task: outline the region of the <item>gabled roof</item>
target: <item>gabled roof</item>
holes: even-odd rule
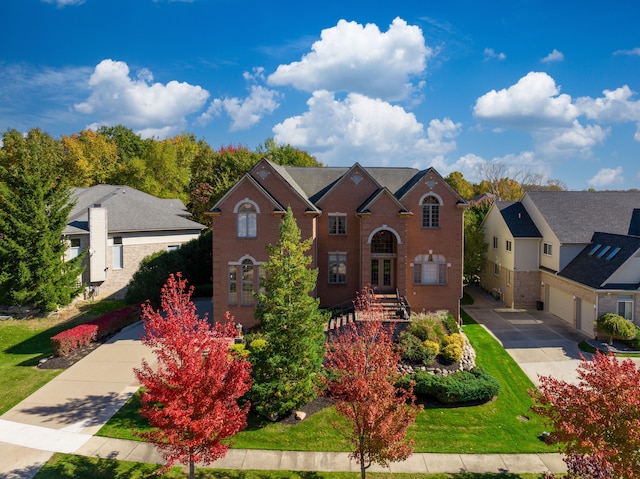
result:
[[[640,237],[597,232],[592,235],[591,243],[580,252],[558,275],[597,289],[624,289],[635,290],[639,288],[639,284],[614,285],[605,283],[626,261],[640,250]]]
[[[274,205],[274,211],[286,212],[286,208],[280,203],[254,179],[251,175],[247,173],[230,188],[216,203],[208,212],[211,213],[220,212],[219,205],[225,202],[228,197],[235,191],[240,188],[243,183],[248,182],[254,187]]]
[[[88,234],[88,208],[97,205],[105,207],[107,211],[107,222],[109,232],[130,232],[157,231],[202,230],[206,227],[185,217],[190,216],[181,200],[177,199],[161,199],[127,186],[98,185],[88,188],[73,188],[71,197],[76,203],[70,214],[67,226],[64,230],[63,234]]]
[[[526,194],[532,201],[543,216],[561,243],[589,243],[594,232],[601,231],[622,235],[628,235],[635,209],[640,208],[640,191],[528,191]]]
[[[398,207],[398,213],[411,214],[404,206],[391,192],[388,188],[383,187],[374,192],[360,207],[358,207],[356,212],[360,214],[364,214],[368,213],[371,206],[380,198],[384,195],[387,195]]]
[[[428,169],[416,172],[414,176],[410,179],[395,193],[396,197],[400,200],[405,196],[426,176],[430,174],[435,175],[442,183],[457,199],[458,204],[465,205],[469,205],[458,193],[455,189],[451,187],[433,167],[428,168]]]
[[[495,206],[500,212],[506,224],[514,238],[541,238],[542,236],[534,223],[522,204],[519,202],[510,202],[496,201]]]

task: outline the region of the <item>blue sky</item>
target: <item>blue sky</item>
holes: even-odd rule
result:
[[[443,175],[459,170],[471,181],[478,181],[481,169],[495,164],[515,172],[530,171],[563,181],[570,189],[640,189],[640,1],[576,1],[348,0],[315,2],[219,0],[4,0],[0,6],[0,130],[40,128],[57,138],[97,126],[122,124],[147,137],[165,138],[185,131],[205,140],[214,148],[231,144],[255,148],[269,137],[308,151],[326,165],[342,165],[434,167]]]

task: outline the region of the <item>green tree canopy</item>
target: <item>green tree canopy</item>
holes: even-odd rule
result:
[[[82,273],[81,256],[67,262],[63,261],[67,245],[61,237],[73,205],[70,199],[70,190],[63,174],[64,155],[61,143],[37,129],[33,129],[25,136],[13,129],[4,134],[0,158],[0,303],[15,305],[33,305],[45,311],[54,311],[58,306],[68,304],[83,288],[77,285],[78,277]]]
[[[263,265],[266,276],[264,280],[264,293],[259,294],[259,305],[255,316],[261,320],[260,333],[267,343],[266,348],[254,362],[254,385],[251,391],[251,396],[258,411],[265,416],[275,418],[303,405],[317,396],[316,387],[324,355],[324,328],[328,318],[319,309],[319,301],[310,295],[316,286],[317,270],[309,268],[311,257],[306,254],[312,243],[311,239],[303,241],[291,209],[289,207],[280,225],[280,238],[276,244],[268,246],[269,261]]]

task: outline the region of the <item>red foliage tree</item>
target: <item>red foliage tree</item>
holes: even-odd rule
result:
[[[346,419],[346,423],[334,424],[347,438],[352,448],[351,458],[356,460],[360,465],[362,479],[366,478],[366,470],[374,463],[387,467],[389,463],[406,459],[412,454],[414,441],[407,437],[407,430],[414,421],[419,411],[412,391],[395,387],[401,376],[398,366],[400,357],[395,350],[390,329],[384,327],[381,321],[367,318],[380,318],[380,309],[369,294],[359,294],[356,303],[364,320],[352,323],[336,334],[327,344],[327,353],[325,358],[327,395],[337,400],[336,411]]]
[[[595,477],[625,479],[638,478],[640,467],[640,371],[630,359],[620,361],[613,355],[607,356],[597,353],[591,360],[583,359],[578,369],[579,384],[572,384],[549,377],[541,377],[539,389],[531,393],[536,401],[534,411],[550,420],[554,429],[550,439],[564,444],[569,474],[568,478],[582,479]],[[590,471],[598,471],[598,475],[593,475]]]
[[[206,318],[199,318],[191,298],[193,288],[186,289],[187,283],[179,274],[171,275],[161,292],[161,310],[155,311],[148,302],[143,307],[142,315],[146,336],[142,338],[143,343],[152,348],[157,360],[157,368],[153,367],[144,359],[141,368],[133,370],[144,388],[142,396],[142,414],[156,430],[140,435],[155,443],[162,452],[166,462],[165,471],[177,462],[189,464],[190,478],[194,478],[195,462],[208,464],[225,455],[230,446],[227,440],[245,427],[249,404],[240,407],[237,400],[250,389],[250,364],[240,356],[231,354],[229,347],[236,335],[233,319],[228,314],[224,325],[216,323],[212,328]]]

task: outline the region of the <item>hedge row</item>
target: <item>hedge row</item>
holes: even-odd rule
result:
[[[90,344],[97,336],[98,326],[90,324],[83,324],[61,332],[51,338],[52,343],[55,354],[59,356],[64,356],[79,348]]]
[[[55,354],[59,356],[64,356],[79,348],[87,345],[91,342],[116,332],[139,319],[138,310],[134,305],[112,311],[98,318],[59,333],[51,338],[52,343]]]
[[[406,377],[403,381],[415,380],[414,392],[417,396],[436,401],[443,404],[485,403],[499,394],[500,386],[496,378],[490,375],[482,367],[476,367],[469,371],[458,371],[447,376],[434,375],[426,371],[420,371]]]

